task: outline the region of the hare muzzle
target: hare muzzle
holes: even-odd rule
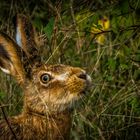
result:
[[[85,71],[83,74],[82,72],[79,76],[78,74],[78,78],[85,80],[86,84],[88,88],[86,89],[90,88],[91,84],[92,81],[90,76],[88,74],[87,75]]]

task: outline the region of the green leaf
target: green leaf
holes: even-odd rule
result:
[[[50,18],[49,22],[44,29],[44,31],[47,36],[50,41],[52,36],[54,25],[55,20],[53,16],[52,18]]]
[[[110,69],[114,71],[116,67],[116,60],[112,59],[114,58],[109,58],[108,63]]]
[[[129,5],[128,0],[126,0],[122,1],[122,5],[121,3],[120,9],[121,9],[123,13],[127,13],[129,10]]]
[[[36,28],[41,29],[42,25],[41,19],[37,17],[35,18],[33,23]]]
[[[0,101],[2,98],[3,100],[6,95],[4,92],[0,91]]]
[[[127,70],[128,69],[128,65],[124,64],[121,64],[120,66],[122,70]]]

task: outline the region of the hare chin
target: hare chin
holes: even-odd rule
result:
[[[80,99],[81,98],[83,97],[79,96],[76,96],[78,97],[71,98],[71,100],[65,99],[58,100],[54,103],[55,102],[52,103],[51,101],[50,105],[47,105],[46,103],[45,107],[48,112],[58,112],[56,113],[61,112],[62,112],[66,110],[70,110],[75,108],[76,107],[78,102]]]
[[[50,106],[48,111],[51,112],[55,112],[59,113],[67,110],[68,111],[70,111],[76,107],[76,103],[79,103],[75,101],[74,102],[70,102],[65,104],[60,103],[62,104],[52,104],[51,107]]]

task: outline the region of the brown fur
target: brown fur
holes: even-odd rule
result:
[[[37,115],[37,114],[26,113],[21,115],[20,116],[9,119],[10,124],[13,130],[16,135],[16,138],[19,140],[59,140],[64,140],[62,139],[68,140],[71,126],[71,118],[69,113],[65,113],[49,116],[48,117],[46,116]],[[1,140],[14,140],[15,138],[11,133],[10,129],[4,121],[1,121],[0,124],[0,136]]]
[[[33,36],[27,36],[32,34],[28,33],[27,29],[31,32],[33,32],[31,24],[25,16],[19,16],[17,27],[18,25],[17,33],[20,38],[21,43],[17,40],[18,45],[7,35],[3,33],[0,33],[0,68],[5,72],[15,77],[20,84],[23,89],[24,95],[24,104],[22,113],[19,115],[14,117],[8,118],[8,123],[5,119],[0,121],[0,140],[11,140],[15,139],[20,140],[68,140],[70,136],[72,110],[75,106],[75,103],[79,101],[89,86],[91,82],[90,78],[85,71],[80,68],[68,66],[60,64],[54,65],[49,65],[41,63],[39,53],[32,53],[32,49],[36,51],[34,44],[35,42]],[[25,31],[23,30],[25,25],[30,25],[27,26]],[[32,40],[33,43],[29,44],[28,40]],[[32,55],[37,57],[31,57]],[[19,47],[20,44],[22,48]],[[34,59],[38,57],[39,59]]]

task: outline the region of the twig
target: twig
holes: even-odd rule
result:
[[[81,41],[79,29],[76,22],[73,8],[73,0],[70,0],[70,6],[71,14],[73,22],[73,24],[75,28],[77,34],[78,40],[77,41],[78,45],[77,43],[78,47],[77,45],[78,52],[79,51],[82,45],[81,46]]]
[[[2,105],[0,103],[0,108],[5,107],[6,107],[10,106],[10,104],[6,104]]]
[[[2,105],[1,104],[0,102],[0,106],[4,119],[6,122],[10,130],[13,135],[15,140],[18,140],[15,133],[14,132],[9,122],[5,113],[4,108],[6,106]]]

